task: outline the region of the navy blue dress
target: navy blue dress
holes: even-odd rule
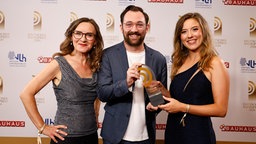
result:
[[[212,126],[211,117],[205,117],[188,114],[185,119],[185,124],[184,128],[180,122],[181,118],[185,114],[180,112],[181,113],[170,114],[170,112],[168,116],[166,129],[165,134],[165,144],[216,144],[216,140],[214,131]],[[176,75],[172,81],[170,85],[170,93],[173,98],[181,102],[188,104],[194,105],[198,105],[213,104],[213,96],[211,87],[211,83],[204,74],[201,69],[192,79],[189,83],[184,92],[183,89],[187,82],[197,69],[197,63],[194,66],[183,72]]]

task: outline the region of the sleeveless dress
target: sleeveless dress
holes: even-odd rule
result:
[[[57,104],[57,110],[54,123],[56,125],[66,125],[68,129],[63,129],[68,133],[67,137],[75,137],[86,136],[97,132],[97,126],[94,108],[94,102],[97,96],[96,91],[96,86],[97,76],[94,72],[92,78],[81,78],[66,60],[64,57],[60,56],[55,58],[59,65],[62,77],[60,82],[57,87],[53,82],[53,88],[56,96]]]
[[[169,113],[167,121],[166,129],[165,134],[165,144],[215,144],[216,142],[215,134],[212,126],[211,117],[205,117],[188,114],[185,119],[185,124],[184,128],[180,122],[184,114],[185,113],[180,113],[182,112],[173,114]],[[176,75],[172,81],[170,85],[170,93],[173,98],[181,102],[193,105],[198,105],[213,104],[213,96],[211,87],[211,83],[204,74],[201,69],[191,80],[184,91],[183,90],[187,82],[198,68],[196,63],[194,66],[183,72]]]

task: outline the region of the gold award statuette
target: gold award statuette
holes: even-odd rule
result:
[[[143,64],[143,65],[138,68],[139,72],[143,79],[143,83],[149,98],[151,103],[153,106],[157,106],[164,103],[164,99],[163,98],[160,90],[156,87],[152,86],[153,82],[156,81],[154,72],[153,72],[151,68],[146,65]]]

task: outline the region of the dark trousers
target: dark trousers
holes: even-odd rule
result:
[[[132,141],[120,140],[122,141],[118,144],[150,144],[149,138],[148,140],[138,141]]]
[[[95,133],[87,136],[77,137],[65,137],[65,140],[63,141],[57,138],[56,138],[58,142],[59,143],[56,143],[52,140],[51,139],[50,144],[98,144],[98,136],[97,132]]]

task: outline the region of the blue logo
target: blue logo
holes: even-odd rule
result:
[[[203,2],[207,4],[211,4],[212,2],[212,0],[202,0]]]
[[[246,58],[241,58],[240,61],[241,66],[247,66],[251,68],[255,68],[256,62],[255,60],[248,60],[247,62]]]
[[[26,58],[25,55],[20,53],[15,55],[15,52],[14,51],[10,51],[8,55],[8,58],[11,60],[15,60],[19,62],[26,62]]]
[[[50,118],[45,118],[45,124],[48,125],[54,125],[54,120]]]
[[[256,64],[256,60],[251,60],[253,59],[248,60],[245,58],[241,58],[240,60],[241,70],[242,72],[247,73],[256,73],[256,69],[255,68]]]
[[[194,1],[197,2],[195,4],[196,8],[211,8],[212,0],[198,0]]]
[[[9,61],[9,65],[12,67],[25,67],[26,65],[27,58],[26,57],[23,53],[19,53],[17,54],[13,51],[9,51],[8,55]]]

